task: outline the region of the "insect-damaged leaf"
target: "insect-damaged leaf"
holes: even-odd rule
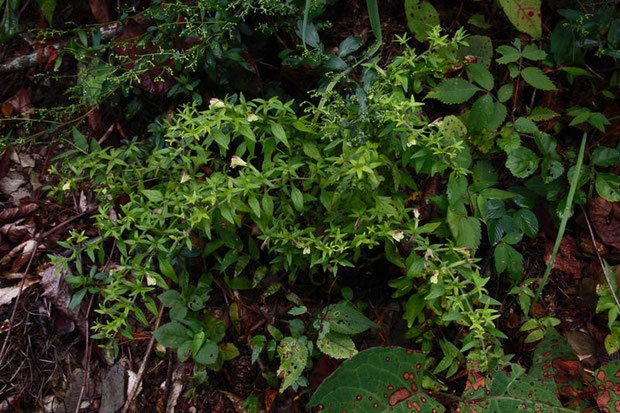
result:
[[[321,412],[386,412],[401,413],[413,411],[426,412],[444,412],[445,408],[422,389],[422,381],[424,374],[425,355],[402,348],[372,348],[358,354],[349,360],[345,361],[342,366],[321,384],[310,400],[309,407],[318,406]]]

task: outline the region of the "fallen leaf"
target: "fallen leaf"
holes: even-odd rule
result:
[[[29,239],[33,237],[35,232],[35,222],[31,219],[22,218],[12,223],[6,224],[0,227],[0,233],[12,242],[15,243],[19,243],[23,241],[27,238]]]
[[[0,212],[0,222],[5,222],[9,221],[26,216],[37,210],[39,206],[35,203],[27,203],[29,204],[22,205],[18,207],[8,208]]]
[[[174,413],[176,405],[177,405],[178,399],[182,392],[184,383],[187,376],[187,370],[190,366],[189,362],[178,365],[174,370],[172,374],[172,382],[170,386],[170,392],[168,398],[166,409],[166,413]]]
[[[23,115],[25,118],[29,119],[31,113],[33,108],[31,102],[29,93],[27,90],[22,88],[11,98],[8,101],[14,109],[16,113]]]
[[[566,340],[580,361],[586,366],[593,367],[599,362],[596,354],[596,344],[593,338],[589,335],[579,331],[570,331],[565,333]]]
[[[114,413],[123,407],[125,400],[125,386],[126,382],[125,369],[122,363],[117,363],[109,369],[101,383],[101,403],[99,413]]]
[[[9,287],[0,288],[0,306],[4,305],[9,304],[19,295],[21,289],[22,289],[22,293],[29,287],[38,281],[34,279],[28,278],[24,281],[23,290],[21,287],[21,282]]]
[[[110,14],[107,2],[107,0],[89,0],[89,5],[92,13],[98,23],[106,23],[110,21]]]
[[[582,278],[582,271],[584,263],[576,258],[575,255],[577,251],[577,244],[574,238],[569,235],[564,235],[564,236],[561,242],[559,250],[555,257],[553,269],[569,274],[576,278]],[[551,239],[548,239],[545,245],[545,264],[549,263],[555,240]]]
[[[603,243],[616,248],[620,248],[620,203],[612,203],[601,197],[598,197],[590,201],[589,208],[590,216],[593,228]]]

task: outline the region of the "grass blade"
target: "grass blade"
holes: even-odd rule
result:
[[[570,187],[558,232],[551,256],[542,279],[532,302],[533,303],[538,300],[547,281],[553,267],[555,258],[560,246],[566,227],[573,201],[579,179],[584,156],[585,148],[587,137],[587,133],[584,133],[581,144],[575,169],[572,180],[570,183]]]
[[[371,27],[376,39],[378,43],[382,43],[382,37],[379,12],[377,0],[367,0],[367,6]]]
[[[306,0],[305,5],[303,18],[302,25],[302,30],[301,34],[303,47],[306,48],[306,35],[307,25],[309,17],[309,12],[311,4],[311,0]]]

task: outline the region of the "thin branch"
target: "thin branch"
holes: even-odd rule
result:
[[[611,282],[611,280],[607,271],[607,268],[599,252],[598,248],[590,222],[587,213],[583,207],[581,207],[583,211],[584,215],[595,250],[604,275],[609,288],[613,296],[615,302],[620,310],[620,301]]]
[[[152,348],[155,340],[155,336],[151,334],[151,338],[148,344],[144,358],[138,371],[137,377],[135,383],[135,385],[131,388],[126,401],[122,409],[122,413],[126,413],[131,405],[132,402],[135,397],[140,384],[143,378]],[[155,325],[153,330],[157,330],[160,324],[162,318],[163,312],[163,304],[160,304],[158,312],[159,312]]]

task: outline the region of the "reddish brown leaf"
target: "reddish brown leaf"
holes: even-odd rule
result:
[[[25,89],[20,89],[12,98],[7,101],[10,103],[16,113],[23,115],[25,118],[29,118],[29,115],[32,110],[32,104],[30,98],[29,92]]]
[[[35,203],[30,203],[18,207],[10,208],[0,211],[0,222],[5,222],[9,221],[26,216],[37,210],[39,206]]]
[[[604,244],[617,248],[620,248],[620,203],[612,203],[601,197],[599,197],[592,200],[589,205],[589,209],[592,225],[596,233]]]
[[[582,278],[582,271],[584,264],[574,256],[577,251],[577,244],[574,238],[569,235],[565,235],[561,242],[559,251],[554,260],[553,269],[569,274],[576,278]],[[548,239],[545,248],[545,263],[549,263],[550,258],[555,240],[551,239]]]

